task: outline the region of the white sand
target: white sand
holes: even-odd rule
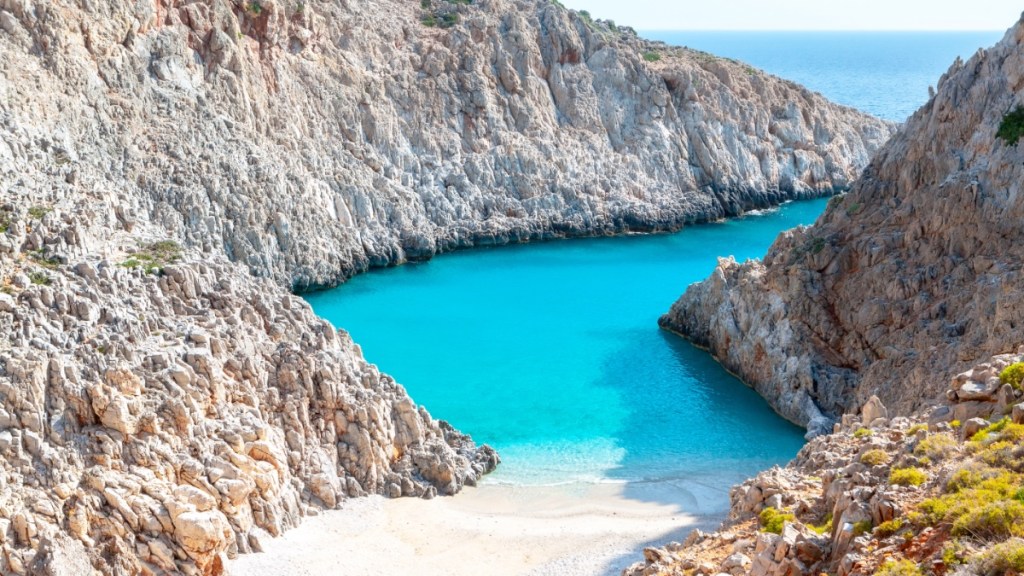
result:
[[[347,501],[342,509],[306,519],[301,526],[268,543],[265,553],[244,555],[229,563],[229,572],[238,576],[411,575],[435,576],[548,574],[555,575],[618,575],[625,566],[642,559],[642,547],[682,540],[692,528],[710,529],[720,522],[727,505],[727,487],[662,482],[658,483],[577,485],[534,487],[488,484],[468,489],[454,497],[425,500],[407,498],[391,500],[375,497]]]

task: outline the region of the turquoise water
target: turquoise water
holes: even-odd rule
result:
[[[1006,31],[980,32],[756,32],[646,31],[642,36],[676,45],[681,45],[744,61],[768,72],[797,82],[822,93],[831,99],[889,120],[902,121],[928,100],[928,87],[935,85],[957,56],[967,58],[980,48],[994,45]]]
[[[680,233],[562,241],[456,252],[430,261],[366,273],[335,290],[307,295],[317,313],[350,332],[368,359],[393,376],[434,415],[498,449],[504,462],[488,481],[539,484],[574,482],[680,479],[705,482],[721,489],[761,469],[791,459],[802,444],[802,430],[777,417],[759,396],[723,370],[708,354],[657,328],[656,320],[689,284],[709,275],[719,255],[734,255],[740,259],[762,255],[779,231],[813,221],[826,205],[820,200],[788,204],[776,210],[724,222],[690,227]]]

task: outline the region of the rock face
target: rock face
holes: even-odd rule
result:
[[[35,217],[20,209],[3,211],[7,229],[0,246],[0,267],[5,274],[0,301],[0,492],[0,573],[24,574],[39,549],[44,567],[75,551],[87,554],[104,573],[216,573],[221,555],[259,549],[261,538],[279,534],[319,508],[334,508],[346,497],[373,494],[428,497],[453,493],[495,467],[498,458],[416,407],[399,385],[363,360],[359,349],[348,337],[314,315],[308,305],[268,279],[258,280],[222,257],[199,262],[167,242],[120,256],[116,249],[135,246],[139,235],[117,230],[117,209],[82,198]],[[105,260],[87,249],[96,244],[109,251]],[[132,261],[164,268],[159,275]],[[77,547],[62,542],[63,532],[74,537]],[[68,260],[41,256],[51,252],[67,255]],[[52,541],[62,546],[51,553],[44,543]]]
[[[815,225],[782,233],[763,260],[741,264],[723,259],[711,278],[690,287],[660,323],[710,349],[725,365],[757,389],[784,417],[808,427],[811,434],[826,432],[841,413],[858,410],[875,394],[893,414],[905,414],[932,401],[944,390],[944,375],[964,370],[966,361],[996,354],[1024,338],[1024,295],[1021,291],[1024,240],[1019,223],[1024,214],[1024,148],[995,136],[1007,112],[1024,103],[1024,24],[1017,23],[997,46],[955,64],[941,79],[935,96],[918,111],[880,152],[849,193],[833,201]],[[989,396],[985,383],[974,393]]]
[[[469,245],[632,230],[659,230],[847,187],[893,130],[890,125],[829,102],[803,88],[732,61],[643,41],[633,34],[541,0],[481,0],[470,5],[428,0],[429,9],[407,0],[300,2],[234,0],[103,2],[83,8],[70,1],[5,0],[0,5],[0,113],[4,145],[0,146],[0,177],[6,193],[50,203],[72,194],[86,194],[118,205],[120,228],[151,220],[190,247],[229,256],[255,273],[301,289],[335,284],[358,271]],[[426,14],[441,22],[459,20],[448,29],[421,24]]]
[[[332,285],[359,271],[462,246],[572,235],[667,229],[789,199],[823,194],[848,186],[893,127],[735,62],[642,41],[629,32],[542,1],[416,2],[234,0],[106,2],[0,0],[0,574],[82,572],[85,563],[106,574],[218,574],[222,555],[252,550],[310,514],[358,495],[423,496],[453,493],[495,467],[498,458],[415,405],[398,384],[367,363],[349,337],[320,319],[288,289]]]

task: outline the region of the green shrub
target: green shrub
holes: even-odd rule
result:
[[[888,560],[875,572],[875,576],[924,576],[922,570],[912,561],[904,559],[905,560]]]
[[[263,9],[262,4],[257,0],[252,0],[246,5],[246,9],[254,15],[258,16],[262,13]]]
[[[973,557],[970,562],[973,573],[982,574],[1003,574],[1024,572],[1024,540],[1015,538],[994,546],[990,549]]]
[[[833,526],[833,516],[830,511],[825,517],[823,523],[819,525],[810,525],[809,527],[815,532],[820,535],[823,535],[827,533],[831,533]]]
[[[873,435],[873,431],[867,428],[861,427],[856,430],[853,434],[854,437],[860,439],[868,437]]]
[[[38,220],[42,219],[45,215],[52,211],[52,209],[44,206],[40,206],[36,205],[38,206],[33,206],[28,209],[28,215],[32,218]]]
[[[458,13],[449,13],[443,15],[440,22],[440,28],[449,28],[455,25],[460,21],[460,17]]]
[[[923,523],[930,525],[944,524],[950,526],[953,536],[970,536],[976,538],[1004,538],[1010,536],[1024,536],[1024,495],[1022,491],[1022,476],[1007,471],[994,469],[980,470],[967,468],[965,472],[955,472],[946,488],[955,490],[938,497],[928,499],[919,504],[918,509],[922,514]]]
[[[860,462],[866,465],[873,466],[878,466],[887,463],[889,460],[889,455],[884,450],[878,449],[873,449],[863,453],[860,457]]]
[[[918,486],[924,483],[927,479],[927,475],[923,470],[911,467],[909,468],[895,468],[890,471],[890,476],[889,480],[890,484],[904,486]]]
[[[40,249],[27,254],[29,258],[39,265],[52,270],[57,268],[61,261],[55,257],[47,257],[44,249]]]
[[[957,565],[961,563],[961,555],[963,551],[963,547],[957,540],[952,540],[944,544],[941,555],[942,561],[945,567],[949,568]]]
[[[421,18],[421,22],[424,26],[431,27],[435,27],[437,24],[437,20],[433,15],[427,14],[429,15],[425,15]]]
[[[959,536],[969,536],[994,539],[1012,536],[1024,536],[1024,504],[1016,500],[1001,500],[971,508],[953,522],[952,534]]]
[[[967,466],[956,470],[947,481],[945,489],[947,493],[955,493],[967,489],[974,488],[981,484],[986,478],[986,473],[990,473],[991,470],[974,466]]]
[[[771,507],[763,509],[759,516],[760,524],[764,532],[778,534],[782,533],[785,523],[796,519],[793,514],[783,512]]]
[[[908,429],[906,433],[909,436],[914,435],[918,432],[923,431],[927,431],[929,427],[925,424],[915,424]]]
[[[895,518],[895,519],[884,522],[879,525],[875,528],[873,533],[880,538],[885,538],[893,535],[900,531],[904,526],[904,520],[900,518]]]
[[[43,285],[48,286],[52,284],[52,279],[44,272],[36,271],[29,273],[28,277],[33,284],[38,285]]]
[[[954,437],[948,433],[937,433],[930,435],[919,442],[915,447],[913,453],[917,456],[924,456],[934,460],[943,460],[954,454],[957,449],[958,443]]]
[[[1004,384],[1008,384],[1017,389],[1021,389],[1024,378],[1024,362],[1018,362],[1008,366],[1001,371],[999,375],[1000,382]]]
[[[855,522],[853,525],[853,535],[856,537],[868,533],[872,531],[873,525],[871,520],[865,520],[863,521]]]
[[[996,135],[1009,145],[1015,145],[1024,134],[1024,107],[1018,105],[1015,110],[1006,114],[1001,123]]]
[[[132,257],[121,263],[121,266],[132,269],[141,267],[146,273],[161,274],[165,266],[178,262],[182,254],[182,247],[176,242],[168,240],[150,243],[134,253]]]
[[[661,60],[661,55],[656,52],[650,51],[646,51],[648,52],[643,53],[643,59],[648,62],[655,62]]]

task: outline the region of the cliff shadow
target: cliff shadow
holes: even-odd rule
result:
[[[693,528],[714,529],[727,516],[729,488],[773,465],[784,464],[794,457],[804,443],[803,430],[776,415],[762,397],[726,371],[709,353],[664,330],[638,330],[623,341],[630,343],[605,359],[597,385],[615,390],[626,411],[614,436],[622,455],[617,467],[605,472],[606,477],[623,482],[620,495],[630,500],[671,506],[694,521],[674,530],[645,545],[654,546],[683,540]],[[617,574],[624,566],[643,558],[638,555],[620,557],[609,563],[606,573]]]

